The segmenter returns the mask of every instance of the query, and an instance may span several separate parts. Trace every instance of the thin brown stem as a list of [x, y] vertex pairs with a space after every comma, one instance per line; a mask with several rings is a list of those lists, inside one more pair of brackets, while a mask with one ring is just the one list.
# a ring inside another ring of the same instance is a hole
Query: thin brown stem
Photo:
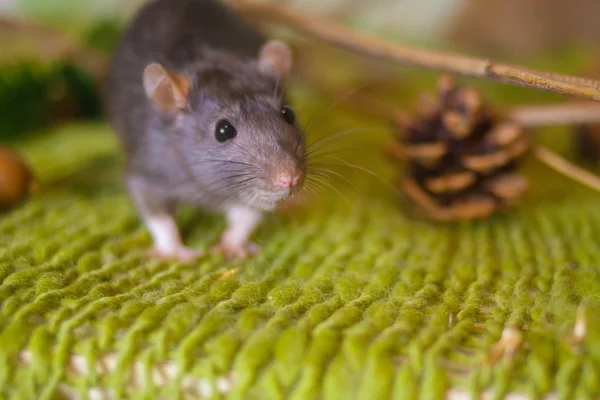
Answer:
[[538, 145], [534, 148], [535, 155], [539, 160], [551, 168], [572, 179], [588, 187], [600, 192], [600, 177], [593, 174], [571, 163], [567, 160], [546, 148]]
[[[600, 124], [600, 106], [596, 102], [584, 101], [569, 101], [568, 102], [541, 104], [526, 104], [510, 107], [505, 114], [506, 118], [516, 122], [526, 128], [563, 125]], [[387, 101], [374, 94], [360, 91], [355, 93], [343, 101], [345, 105], [366, 114], [379, 118], [389, 119], [399, 107], [392, 101]], [[308, 81], [313, 87], [324, 95], [330, 97], [336, 97], [348, 88], [342, 85], [335, 85], [312, 76], [303, 75], [302, 78]]]
[[600, 106], [593, 102], [567, 102], [558, 104], [524, 105], [514, 107], [508, 111], [507, 117], [525, 127], [535, 127], [565, 125], [594, 124], [600, 123]]
[[432, 51], [393, 43], [374, 37], [359, 33], [345, 27], [330, 23], [315, 16], [302, 13], [274, 4], [262, 4], [238, 0], [232, 3], [240, 12], [261, 19], [283, 24], [304, 35], [318, 39], [362, 55], [386, 60], [406, 65], [411, 65], [453, 74], [497, 81], [519, 86], [524, 86], [591, 100], [600, 101], [600, 81], [589, 79], [539, 71], [519, 66], [493, 62], [489, 60], [455, 54]]

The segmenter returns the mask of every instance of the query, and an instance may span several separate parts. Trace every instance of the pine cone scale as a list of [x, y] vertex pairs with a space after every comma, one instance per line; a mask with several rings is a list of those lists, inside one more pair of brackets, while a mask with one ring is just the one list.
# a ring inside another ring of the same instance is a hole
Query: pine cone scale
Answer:
[[470, 171], [462, 171], [457, 173], [453, 173], [429, 179], [425, 181], [425, 185], [429, 192], [437, 194], [458, 191], [466, 189], [476, 182], [477, 177], [476, 174]]
[[492, 180], [486, 183], [486, 186], [491, 193], [495, 196], [506, 201], [514, 201], [520, 198], [528, 188], [528, 181], [522, 176], [514, 174], [505, 174], [499, 176]]

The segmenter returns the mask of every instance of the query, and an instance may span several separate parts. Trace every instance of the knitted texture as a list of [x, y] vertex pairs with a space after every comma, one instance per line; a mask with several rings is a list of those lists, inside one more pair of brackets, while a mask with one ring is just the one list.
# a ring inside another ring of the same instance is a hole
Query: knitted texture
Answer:
[[[434, 399], [486, 393], [499, 398], [507, 392], [537, 398], [553, 395], [563, 399], [600, 397], [600, 196], [532, 162], [525, 169], [533, 188], [525, 203], [505, 214], [477, 223], [439, 224], [410, 218], [391, 189], [370, 175], [350, 171], [347, 175], [357, 189], [342, 188], [295, 210], [267, 218], [254, 239], [262, 246], [262, 255], [242, 263], [229, 263], [210, 255], [188, 264], [150, 260], [145, 253], [151, 243], [121, 183], [122, 159], [114, 136], [105, 125], [73, 125], [35, 136], [16, 146], [32, 164], [42, 183], [39, 194], [17, 209], [0, 217], [0, 393], [3, 398], [26, 399], [76, 398], [187, 399], [210, 398], [253, 399]], [[222, 217], [185, 209], [179, 221], [188, 245], [206, 249], [217, 240], [225, 224]], [[385, 180], [396, 172], [379, 155], [390, 132], [379, 135], [366, 134], [357, 164], [369, 167]]]

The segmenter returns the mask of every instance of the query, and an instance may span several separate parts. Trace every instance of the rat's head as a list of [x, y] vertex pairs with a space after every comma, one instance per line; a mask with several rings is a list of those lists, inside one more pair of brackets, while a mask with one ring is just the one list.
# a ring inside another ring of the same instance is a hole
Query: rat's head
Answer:
[[150, 64], [144, 72], [144, 87], [149, 98], [162, 112], [172, 116], [173, 130], [178, 137], [175, 142], [183, 149], [183, 160], [203, 189], [229, 201], [237, 201], [256, 208], [269, 210], [302, 186], [306, 171], [304, 136], [296, 121], [294, 113], [285, 101], [283, 81], [290, 71], [292, 61], [291, 50], [281, 41], [269, 41], [262, 47], [257, 60], [245, 61], [219, 54], [210, 55], [190, 71], [178, 73], [169, 70], [158, 64]]

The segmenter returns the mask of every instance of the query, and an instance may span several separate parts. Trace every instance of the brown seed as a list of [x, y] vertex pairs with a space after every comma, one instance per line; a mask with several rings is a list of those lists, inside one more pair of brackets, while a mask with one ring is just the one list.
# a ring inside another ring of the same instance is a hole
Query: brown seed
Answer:
[[5, 211], [19, 204], [30, 194], [33, 188], [33, 174], [22, 158], [15, 152], [5, 147], [0, 147], [0, 211]]

